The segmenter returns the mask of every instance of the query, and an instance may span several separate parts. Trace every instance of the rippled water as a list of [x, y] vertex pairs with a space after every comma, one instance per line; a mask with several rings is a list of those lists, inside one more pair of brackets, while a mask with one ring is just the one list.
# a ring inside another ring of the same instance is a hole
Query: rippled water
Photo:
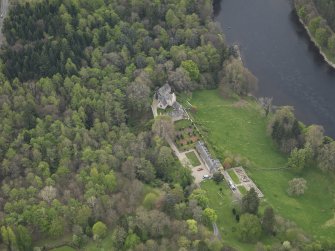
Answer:
[[259, 79], [259, 88], [256, 95], [274, 97], [274, 103], [278, 105], [291, 105], [295, 107], [295, 112], [299, 120], [307, 124], [318, 124], [323, 125], [328, 135], [335, 137], [335, 71], [327, 65], [309, 40], [307, 34], [299, 23], [289, 0], [223, 0], [215, 5], [216, 21], [220, 23], [225, 34], [227, 42], [231, 44], [236, 43], [240, 45], [243, 60], [246, 65]]

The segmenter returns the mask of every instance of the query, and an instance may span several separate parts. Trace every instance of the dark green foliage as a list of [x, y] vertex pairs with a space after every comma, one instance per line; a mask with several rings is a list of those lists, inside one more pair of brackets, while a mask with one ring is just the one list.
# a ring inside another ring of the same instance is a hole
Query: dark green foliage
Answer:
[[240, 221], [238, 225], [238, 230], [239, 238], [244, 242], [249, 242], [253, 243], [260, 239], [261, 233], [261, 225], [256, 215], [246, 213], [248, 214], [242, 214]]
[[[6, 64], [6, 75], [11, 79], [17, 77], [21, 80], [36, 79], [40, 77], [51, 76], [57, 73], [72, 75], [77, 71], [67, 72], [66, 65], [69, 59], [79, 66], [83, 64], [82, 60], [87, 61], [87, 58], [84, 53], [86, 47], [92, 43], [92, 33], [88, 30], [78, 31], [79, 19], [78, 10], [71, 6], [67, 6], [67, 10], [71, 15], [70, 17], [71, 23], [67, 23], [59, 12], [62, 1], [42, 1], [36, 4], [16, 5], [11, 11], [9, 17], [4, 24], [4, 33], [9, 44], [2, 56], [5, 60]], [[66, 29], [66, 25], [72, 27], [70, 32]]]
[[264, 212], [264, 214], [262, 218], [262, 226], [263, 230], [265, 233], [270, 235], [273, 234], [275, 221], [275, 217], [274, 212], [272, 207], [267, 207]]
[[222, 173], [218, 171], [219, 172], [215, 172], [213, 175], [213, 179], [217, 184], [223, 181], [224, 177]]
[[278, 146], [279, 146], [280, 150], [286, 153], [290, 153], [295, 147], [300, 147], [302, 144], [302, 127], [294, 116], [292, 107], [282, 107], [281, 109], [277, 110], [269, 124], [270, 128], [271, 136]]
[[332, 29], [335, 30], [335, 2], [332, 0], [313, 0], [314, 3], [321, 15], [325, 18]]
[[248, 192], [242, 199], [242, 212], [244, 213], [257, 214], [259, 205], [259, 199], [257, 194], [254, 188], [251, 188]]
[[32, 239], [31, 235], [26, 227], [19, 225], [16, 229], [17, 243], [19, 250], [25, 251], [29, 251], [32, 250]]

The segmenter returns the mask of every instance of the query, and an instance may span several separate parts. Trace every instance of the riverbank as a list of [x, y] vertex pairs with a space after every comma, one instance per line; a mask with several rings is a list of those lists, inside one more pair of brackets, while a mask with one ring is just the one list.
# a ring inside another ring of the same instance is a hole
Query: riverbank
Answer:
[[[301, 17], [298, 12], [299, 12], [299, 9], [303, 6], [299, 6], [294, 0], [293, 6], [298, 19], [300, 23], [304, 28], [307, 33], [310, 40], [314, 45], [317, 49], [319, 53], [327, 64], [334, 69], [335, 69], [335, 58], [334, 60], [330, 59], [329, 55], [324, 51], [326, 49], [319, 45], [319, 44], [312, 33], [311, 32], [307, 25]], [[313, 12], [316, 13], [317, 17], [320, 17], [322, 21], [324, 19], [318, 12], [312, 1], [310, 1], [309, 4], [313, 5]], [[328, 25], [326, 25], [327, 29], [330, 33], [330, 37], [334, 35], [335, 35], [335, 34], [332, 30]]]

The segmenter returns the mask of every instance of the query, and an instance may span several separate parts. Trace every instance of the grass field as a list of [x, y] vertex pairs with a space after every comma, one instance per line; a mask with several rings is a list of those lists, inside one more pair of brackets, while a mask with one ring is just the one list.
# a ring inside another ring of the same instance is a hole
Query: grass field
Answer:
[[240, 182], [238, 177], [234, 171], [234, 170], [231, 169], [227, 171], [229, 175], [232, 179], [235, 184], [239, 184]]
[[[260, 109], [254, 101], [243, 102], [235, 100], [225, 100], [221, 98], [216, 90], [211, 91], [202, 91], [193, 93], [191, 104], [195, 106], [197, 111], [193, 116], [196, 122], [204, 133], [206, 141], [210, 144], [215, 151], [216, 155], [222, 159], [230, 154], [239, 155], [248, 159], [251, 163], [245, 168], [248, 174], [254, 181], [265, 195], [265, 203], [269, 203], [274, 207], [275, 211], [284, 217], [297, 223], [301, 228], [314, 237], [321, 239], [333, 239], [335, 235], [335, 226], [326, 227], [326, 222], [332, 222], [331, 219], [334, 219], [335, 197], [335, 193], [334, 178], [328, 176], [322, 173], [316, 168], [311, 168], [303, 172], [302, 177], [306, 179], [308, 188], [303, 196], [296, 198], [289, 197], [286, 192], [288, 181], [297, 176], [288, 170], [284, 169], [274, 170], [273, 168], [286, 167], [287, 157], [280, 153], [270, 138], [266, 133], [267, 119], [260, 113]], [[219, 222], [222, 228], [225, 226], [224, 222]]]
[[186, 153], [186, 157], [190, 160], [191, 165], [194, 167], [199, 166], [201, 164], [198, 158], [194, 152], [188, 152], [190, 153]]

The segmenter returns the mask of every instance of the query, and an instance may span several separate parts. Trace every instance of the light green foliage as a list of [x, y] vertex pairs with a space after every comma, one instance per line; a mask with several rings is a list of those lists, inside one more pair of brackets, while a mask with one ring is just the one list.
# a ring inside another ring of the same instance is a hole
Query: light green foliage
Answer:
[[307, 167], [309, 163], [311, 163], [312, 156], [312, 152], [311, 147], [307, 146], [306, 148], [300, 149], [295, 148], [291, 153], [290, 157], [288, 161], [288, 167], [291, 168], [295, 171], [300, 172], [306, 167]]
[[186, 60], [181, 63], [181, 65], [189, 74], [191, 79], [197, 81], [199, 79], [200, 73], [197, 64], [191, 60]]
[[107, 232], [107, 228], [106, 226], [103, 222], [99, 221], [94, 224], [92, 229], [93, 235], [94, 240], [98, 240], [102, 239], [106, 236]]
[[190, 199], [196, 200], [198, 203], [202, 208], [206, 208], [208, 204], [209, 201], [207, 195], [206, 191], [201, 189], [195, 189], [192, 193], [189, 198]]
[[303, 5], [298, 11], [298, 15], [301, 19], [305, 21], [305, 20], [307, 13], [306, 14], [306, 9]]
[[232, 179], [235, 184], [239, 184], [240, 182], [240, 181], [237, 175], [233, 169], [229, 169], [231, 170], [228, 170], [228, 173], [229, 175]]
[[3, 226], [1, 228], [1, 235], [3, 243], [7, 246], [11, 245], [10, 244], [10, 241], [7, 227]]
[[207, 219], [209, 222], [214, 223], [217, 221], [217, 215], [214, 209], [210, 208], [205, 208], [203, 212], [203, 214], [206, 220]]
[[55, 238], [59, 237], [64, 233], [64, 229], [65, 225], [63, 221], [63, 218], [59, 217], [56, 217], [50, 221], [52, 222], [50, 223], [48, 232], [49, 236]]
[[199, 166], [200, 164], [200, 162], [198, 158], [194, 152], [190, 152], [186, 154], [186, 156], [190, 162], [193, 167]]
[[104, 184], [109, 192], [112, 192], [116, 186], [117, 183], [115, 175], [113, 171], [111, 171], [111, 172], [105, 175], [104, 178]]
[[284, 241], [282, 245], [285, 251], [286, 250], [291, 250], [292, 246], [291, 248], [291, 243], [288, 241]]
[[139, 237], [134, 233], [129, 233], [125, 240], [124, 248], [127, 250], [132, 248], [136, 246], [141, 241]]
[[335, 50], [335, 34], [334, 34], [328, 38], [327, 45], [328, 48], [333, 51]]
[[26, 227], [19, 225], [16, 230], [17, 242], [19, 249], [24, 251], [28, 251], [32, 249], [32, 239], [31, 235]]
[[191, 233], [196, 234], [198, 231], [197, 221], [196, 221], [193, 219], [189, 219], [185, 222], [187, 222], [188, 229]]
[[247, 242], [251, 242], [253, 243], [260, 239], [261, 233], [261, 225], [259, 220], [256, 215], [248, 214], [243, 214], [238, 225], [238, 231], [239, 237], [242, 241]]
[[321, 19], [320, 17], [315, 17], [317, 18], [313, 18], [310, 22], [308, 26], [309, 29], [312, 34], [315, 34], [320, 25]]
[[155, 193], [152, 192], [148, 193], [145, 197], [143, 201], [143, 206], [148, 209], [153, 209], [155, 207], [155, 203], [156, 203], [159, 196]]
[[318, 28], [315, 33], [315, 38], [318, 44], [322, 47], [325, 47], [323, 46], [327, 45], [327, 40], [328, 42], [329, 35], [328, 31], [324, 28]]
[[3, 243], [6, 245], [9, 250], [15, 250], [17, 247], [17, 241], [16, 236], [13, 230], [10, 226], [2, 226], [1, 229], [1, 235]]
[[190, 248], [191, 242], [188, 238], [184, 236], [180, 236], [180, 238], [178, 240], [178, 246], [182, 249], [180, 250], [185, 250], [183, 249], [188, 250]]
[[167, 23], [170, 27], [177, 28], [180, 22], [179, 18], [175, 15], [175, 12], [171, 9], [169, 9], [166, 13], [166, 14], [165, 18]]

